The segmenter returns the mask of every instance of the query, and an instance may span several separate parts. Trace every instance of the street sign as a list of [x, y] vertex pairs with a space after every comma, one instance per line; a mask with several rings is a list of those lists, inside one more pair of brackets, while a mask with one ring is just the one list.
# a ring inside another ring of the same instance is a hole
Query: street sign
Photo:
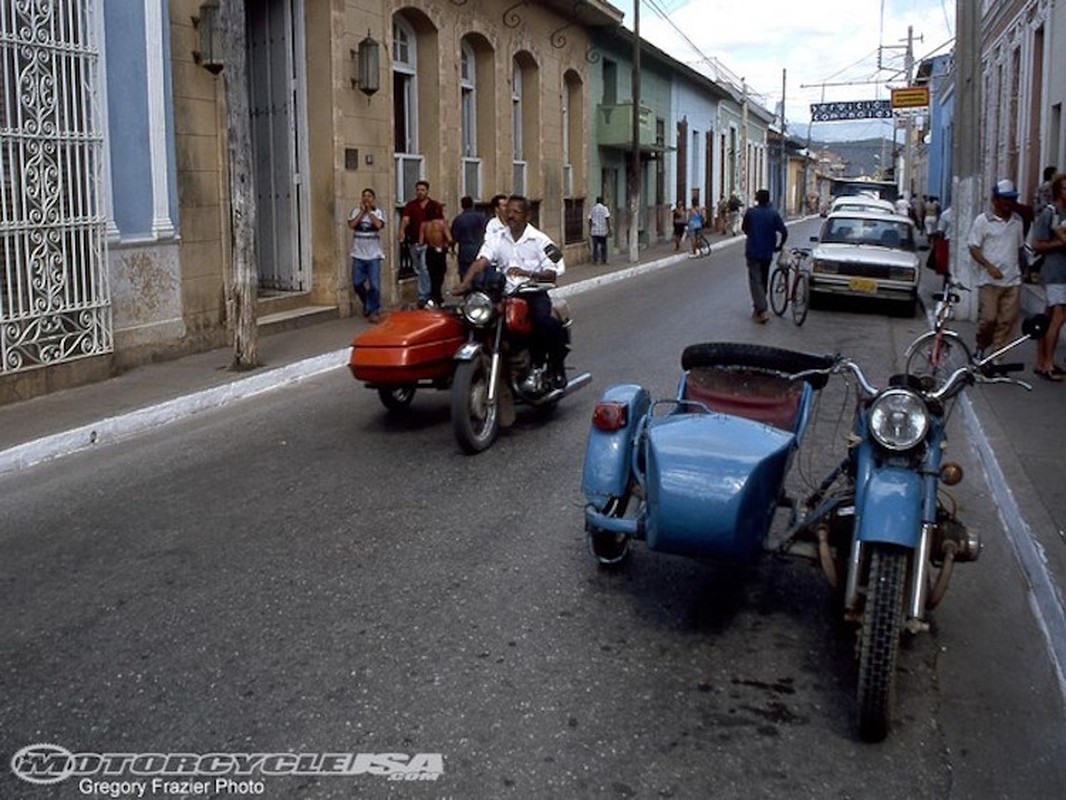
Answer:
[[929, 86], [914, 86], [905, 88], [891, 90], [891, 104], [893, 109], [900, 109], [924, 107], [928, 106], [930, 101]]
[[812, 120], [816, 122], [869, 119], [890, 119], [892, 115], [892, 106], [889, 100], [866, 100], [862, 101], [854, 101], [819, 103], [815, 103], [810, 106]]

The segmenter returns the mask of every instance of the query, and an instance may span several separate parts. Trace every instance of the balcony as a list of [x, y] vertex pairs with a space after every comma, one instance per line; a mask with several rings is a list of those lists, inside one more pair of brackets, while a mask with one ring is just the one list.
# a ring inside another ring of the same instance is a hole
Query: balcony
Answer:
[[[632, 127], [632, 112], [633, 104], [629, 102], [612, 105], [600, 105], [597, 109], [597, 122], [596, 133], [599, 146], [630, 150], [633, 144]], [[642, 152], [661, 153], [666, 149], [656, 136], [656, 120], [652, 109], [641, 106], [639, 118], [639, 147]]]

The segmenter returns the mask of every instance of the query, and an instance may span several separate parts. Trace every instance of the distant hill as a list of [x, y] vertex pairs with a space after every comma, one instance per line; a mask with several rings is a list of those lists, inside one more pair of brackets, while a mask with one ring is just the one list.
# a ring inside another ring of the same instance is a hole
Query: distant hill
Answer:
[[851, 141], [812, 142], [811, 148], [813, 152], [820, 154], [827, 151], [846, 166], [841, 177], [875, 176], [881, 170], [881, 160], [884, 159], [886, 167], [890, 168], [893, 163], [893, 141], [879, 138]]

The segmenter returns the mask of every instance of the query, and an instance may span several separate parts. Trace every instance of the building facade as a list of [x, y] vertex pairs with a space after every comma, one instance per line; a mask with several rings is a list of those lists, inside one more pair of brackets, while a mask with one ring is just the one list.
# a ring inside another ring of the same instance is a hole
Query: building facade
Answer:
[[[211, 0], [133, 0], [120, 4], [95, 0], [1, 1], [0, 44], [5, 74], [0, 140], [3, 171], [0, 234], [5, 259], [0, 279], [0, 403], [94, 380], [147, 360], [226, 345], [232, 322], [227, 296], [231, 282], [228, 131], [233, 122], [226, 106], [224, 59], [206, 51], [202, 33], [218, 20], [219, 6]], [[344, 316], [351, 312], [347, 216], [365, 186], [373, 188], [388, 217], [383, 286], [386, 303], [400, 303], [413, 291], [395, 239], [401, 208], [421, 178], [452, 216], [466, 193], [483, 203], [496, 192], [523, 192], [534, 202], [536, 223], [580, 261], [589, 157], [589, 30], [621, 25], [622, 13], [607, 3], [430, 0], [416, 5], [384, 0], [246, 0], [247, 126], [250, 131], [257, 215], [258, 317], [317, 311]], [[376, 74], [357, 74], [371, 60]]]

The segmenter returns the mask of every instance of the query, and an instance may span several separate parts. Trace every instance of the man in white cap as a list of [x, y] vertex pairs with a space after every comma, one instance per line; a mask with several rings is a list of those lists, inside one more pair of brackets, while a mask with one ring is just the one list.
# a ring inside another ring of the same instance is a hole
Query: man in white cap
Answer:
[[972, 225], [968, 241], [969, 251], [976, 270], [976, 283], [978, 287], [978, 328], [976, 336], [976, 347], [979, 354], [999, 349], [1011, 340], [1019, 312], [1021, 276], [1019, 252], [1024, 243], [1024, 230], [1022, 218], [1014, 211], [1018, 193], [1012, 181], [1004, 179], [996, 183], [992, 191], [991, 210], [978, 215]]

